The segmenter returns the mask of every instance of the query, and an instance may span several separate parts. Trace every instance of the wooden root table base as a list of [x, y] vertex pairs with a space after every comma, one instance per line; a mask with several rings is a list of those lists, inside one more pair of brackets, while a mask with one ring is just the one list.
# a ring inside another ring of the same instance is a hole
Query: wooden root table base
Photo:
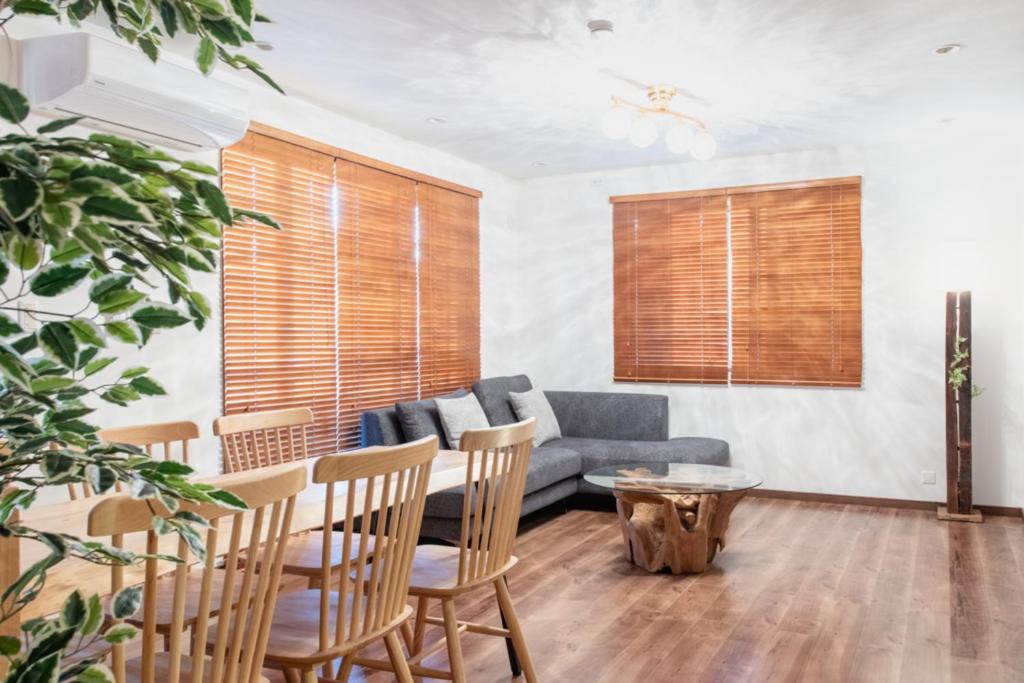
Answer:
[[625, 558], [650, 572], [660, 572], [667, 568], [672, 574], [699, 573], [705, 571], [719, 549], [725, 549], [725, 534], [733, 508], [747, 494], [746, 490], [713, 494], [688, 495], [640, 493], [615, 489], [614, 493], [625, 543]]

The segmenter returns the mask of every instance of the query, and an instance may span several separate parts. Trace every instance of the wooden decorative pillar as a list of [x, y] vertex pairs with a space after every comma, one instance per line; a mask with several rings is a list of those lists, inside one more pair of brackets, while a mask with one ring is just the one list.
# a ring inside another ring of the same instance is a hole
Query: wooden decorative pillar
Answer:
[[[973, 508], [972, 493], [972, 449], [971, 426], [972, 377], [971, 328], [971, 293], [966, 292], [947, 292], [946, 300], [945, 355], [944, 377], [945, 393], [947, 503], [938, 509], [938, 516], [941, 520], [983, 522], [981, 512]], [[949, 379], [955, 363], [964, 375], [957, 387]]]

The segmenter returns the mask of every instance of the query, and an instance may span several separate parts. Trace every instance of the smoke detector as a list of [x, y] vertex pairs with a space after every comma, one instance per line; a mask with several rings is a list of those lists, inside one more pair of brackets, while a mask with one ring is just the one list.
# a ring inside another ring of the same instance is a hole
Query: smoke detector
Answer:
[[588, 22], [587, 27], [590, 32], [591, 38], [595, 40], [606, 40], [612, 37], [614, 30], [614, 26], [612, 22], [608, 20], [595, 19]]

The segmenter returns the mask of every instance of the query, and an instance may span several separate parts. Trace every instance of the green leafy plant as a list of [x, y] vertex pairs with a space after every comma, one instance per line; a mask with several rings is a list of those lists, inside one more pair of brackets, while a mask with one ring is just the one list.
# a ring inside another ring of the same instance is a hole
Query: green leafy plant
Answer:
[[[963, 337], [957, 337], [953, 359], [950, 364], [948, 374], [948, 383], [955, 390], [959, 391], [963, 385], [967, 380], [967, 373], [970, 367], [969, 357], [971, 353], [961, 345], [967, 340]], [[970, 393], [971, 398], [975, 398], [981, 395], [985, 390], [984, 388], [971, 384]]]
[[[244, 502], [212, 485], [190, 481], [191, 467], [178, 462], [154, 461], [132, 445], [101, 443], [89, 417], [97, 400], [123, 406], [166, 391], [145, 366], [118, 369], [117, 345], [144, 346], [157, 331], [191, 324], [201, 331], [211, 312], [207, 299], [191, 285], [191, 275], [215, 271], [222, 227], [242, 217], [277, 227], [267, 215], [230, 208], [216, 182], [217, 170], [201, 163], [182, 161], [146, 144], [99, 133], [84, 138], [64, 133], [80, 119], [53, 120], [31, 133], [24, 128], [30, 104], [18, 90], [0, 84], [0, 118], [18, 129], [0, 137], [0, 474], [5, 489], [0, 498], [0, 537], [41, 543], [49, 553], [0, 594], [0, 624], [12, 619], [40, 595], [49, 570], [69, 556], [104, 565], [137, 563], [144, 557], [87, 539], [35, 529], [18, 519], [45, 488], [85, 482], [98, 494], [119, 488], [168, 508], [170, 519], [154, 518], [158, 533], [179, 533], [201, 557], [195, 516], [179, 510], [181, 500], [244, 507]], [[199, 39], [195, 62], [203, 73], [209, 72], [215, 60], [250, 71], [277, 88], [255, 62], [231, 50], [252, 42], [251, 25], [266, 18], [255, 13], [250, 0], [233, 0], [230, 9], [215, 0], [0, 0], [0, 26], [20, 14], [48, 15], [76, 25], [102, 9], [115, 33], [156, 60], [163, 39], [182, 31]], [[8, 665], [7, 681], [102, 681], [112, 678], [98, 657], [72, 657], [102, 640], [112, 644], [134, 637], [134, 628], [117, 622], [106, 628], [98, 596], [69, 595], [59, 616], [23, 622], [22, 637], [0, 636], [0, 655]], [[138, 609], [140, 589], [132, 588], [114, 596], [111, 616], [121, 620]]]

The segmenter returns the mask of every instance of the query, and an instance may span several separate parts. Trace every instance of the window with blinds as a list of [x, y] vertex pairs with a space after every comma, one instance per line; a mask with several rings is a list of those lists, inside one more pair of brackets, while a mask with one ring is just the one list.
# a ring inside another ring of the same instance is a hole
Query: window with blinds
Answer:
[[613, 204], [615, 365], [616, 381], [764, 384], [852, 387], [861, 386], [861, 301], [860, 178], [841, 178], [797, 183], [610, 198]]
[[478, 192], [392, 167], [263, 127], [222, 153], [222, 183], [231, 205], [273, 215], [282, 225], [281, 232], [242, 220], [225, 230], [223, 254], [223, 383], [225, 415], [307, 405], [316, 419], [310, 433], [310, 453], [323, 454], [360, 446], [359, 420], [361, 412], [471, 384], [479, 375]]
[[728, 343], [728, 300], [726, 218], [726, 196], [720, 195], [620, 203], [614, 204], [615, 360], [615, 379], [623, 381], [660, 382], [726, 383], [727, 377]]

